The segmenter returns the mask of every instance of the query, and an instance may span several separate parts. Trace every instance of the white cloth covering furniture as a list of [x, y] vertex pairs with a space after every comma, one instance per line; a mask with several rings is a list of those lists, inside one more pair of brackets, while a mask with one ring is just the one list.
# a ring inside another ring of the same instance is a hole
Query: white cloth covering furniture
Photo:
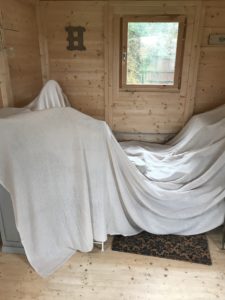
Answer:
[[[45, 277], [53, 272], [78, 250], [86, 252], [92, 249], [94, 240], [104, 242], [107, 238], [107, 234], [133, 235], [143, 230], [158, 234], [195, 234], [207, 231], [222, 224], [224, 219], [225, 205], [223, 200], [225, 195], [225, 105], [215, 110], [193, 117], [179, 135], [166, 145], [152, 145], [144, 143], [122, 143], [123, 150], [105, 122], [96, 120], [69, 107], [32, 111], [30, 107], [12, 114], [0, 112], [0, 183], [10, 194], [12, 199], [16, 223], [29, 262], [40, 275]], [[41, 93], [57, 96], [52, 85], [47, 85]]]

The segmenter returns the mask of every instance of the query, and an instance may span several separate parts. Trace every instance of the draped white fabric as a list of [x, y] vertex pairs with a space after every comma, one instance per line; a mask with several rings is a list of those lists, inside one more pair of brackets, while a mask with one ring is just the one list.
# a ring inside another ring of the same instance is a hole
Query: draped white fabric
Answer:
[[[54, 271], [77, 250], [90, 251], [93, 246], [93, 240], [105, 241], [108, 234], [132, 235], [143, 230], [159, 234], [195, 234], [207, 231], [222, 224], [225, 212], [225, 137], [225, 105], [215, 110], [192, 118], [179, 135], [166, 145], [159, 145], [129, 142], [119, 145], [105, 122], [96, 120], [69, 107], [35, 111], [22, 111], [18, 114], [8, 115], [0, 118], [0, 183], [8, 190], [12, 199], [17, 227], [29, 261], [40, 275], [47, 276]], [[58, 96], [47, 85], [48, 95]]]
[[71, 106], [68, 100], [66, 95], [63, 93], [62, 89], [57, 82], [53, 80], [49, 80], [41, 91], [40, 94], [25, 108], [28, 108], [35, 111], [36, 110], [42, 110], [51, 108], [62, 107], [66, 107]]
[[0, 118], [4, 118], [15, 114], [33, 111], [42, 110], [53, 108], [71, 107], [69, 106], [71, 106], [66, 96], [63, 92], [62, 89], [57, 82], [53, 80], [49, 80], [45, 85], [38, 96], [28, 105], [22, 108], [8, 107], [1, 109], [0, 110]]

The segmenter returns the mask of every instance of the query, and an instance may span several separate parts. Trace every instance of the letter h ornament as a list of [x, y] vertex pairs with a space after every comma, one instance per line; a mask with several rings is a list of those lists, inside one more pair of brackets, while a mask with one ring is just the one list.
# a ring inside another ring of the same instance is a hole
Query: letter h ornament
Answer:
[[[86, 31], [84, 27], [79, 26], [73, 27], [75, 26], [69, 26], [64, 29], [68, 32], [67, 42], [68, 40], [69, 44], [67, 47], [67, 49], [71, 51], [75, 50], [79, 50], [81, 51], [86, 50], [86, 47], [84, 46], [83, 37], [83, 33]], [[75, 34], [76, 32], [76, 36]]]

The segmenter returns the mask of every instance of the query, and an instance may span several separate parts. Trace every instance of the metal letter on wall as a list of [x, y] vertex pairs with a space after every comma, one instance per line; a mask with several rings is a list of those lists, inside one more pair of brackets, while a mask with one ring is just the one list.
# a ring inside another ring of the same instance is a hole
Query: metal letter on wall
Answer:
[[84, 27], [79, 26], [73, 27], [75, 26], [69, 26], [64, 29], [68, 32], [68, 35], [67, 39], [69, 43], [69, 44], [67, 47], [67, 49], [72, 51], [73, 50], [78, 50], [82, 51], [87, 49], [86, 48], [84, 45], [83, 37], [83, 33], [86, 31]]

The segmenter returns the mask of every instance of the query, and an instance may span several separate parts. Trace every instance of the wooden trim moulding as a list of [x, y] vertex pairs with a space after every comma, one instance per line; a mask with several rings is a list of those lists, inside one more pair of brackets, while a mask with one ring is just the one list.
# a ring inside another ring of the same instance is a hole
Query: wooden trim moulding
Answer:
[[7, 49], [5, 45], [5, 38], [3, 26], [3, 17], [1, 9], [0, 11], [0, 75], [1, 103], [2, 107], [13, 106], [14, 103], [14, 99], [12, 89], [12, 88], [9, 65], [8, 60], [8, 56]]
[[188, 91], [187, 100], [185, 104], [184, 114], [183, 121], [183, 126], [188, 121], [193, 114], [194, 112], [195, 104], [195, 100], [197, 84], [197, 80], [199, 67], [200, 53], [201, 43], [201, 39], [204, 27], [205, 9], [205, 7], [201, 1], [198, 6], [195, 18], [195, 24], [194, 29], [196, 29], [194, 33], [192, 42], [193, 46], [192, 53], [190, 70], [188, 84]]
[[36, 15], [38, 28], [39, 40], [40, 56], [41, 62], [42, 80], [44, 85], [50, 78], [49, 65], [48, 40], [47, 39], [47, 34], [44, 20], [45, 16], [45, 7], [42, 6], [40, 2], [41, 1], [38, 1], [36, 7]]
[[111, 122], [111, 118], [110, 113], [111, 112], [109, 98], [109, 37], [108, 39], [109, 31], [109, 7], [108, 3], [105, 3], [104, 12], [104, 86], [105, 106], [105, 120], [110, 126]]

